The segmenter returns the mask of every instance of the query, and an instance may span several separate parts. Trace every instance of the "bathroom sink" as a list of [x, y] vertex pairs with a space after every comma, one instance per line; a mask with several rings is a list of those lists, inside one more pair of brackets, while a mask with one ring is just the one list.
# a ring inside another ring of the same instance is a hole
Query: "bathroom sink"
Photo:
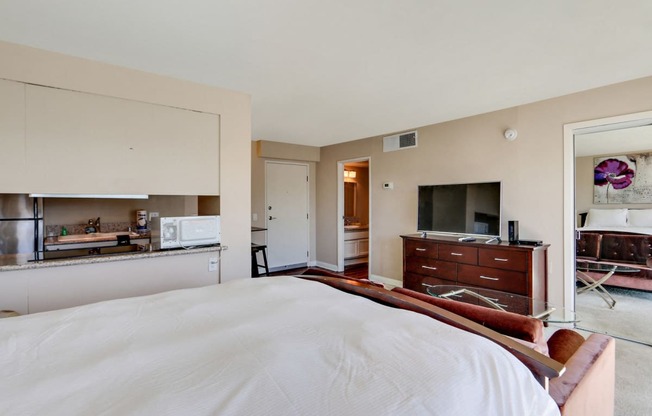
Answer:
[[346, 230], [352, 230], [365, 229], [369, 227], [366, 225], [357, 224], [355, 225], [345, 225], [344, 228]]

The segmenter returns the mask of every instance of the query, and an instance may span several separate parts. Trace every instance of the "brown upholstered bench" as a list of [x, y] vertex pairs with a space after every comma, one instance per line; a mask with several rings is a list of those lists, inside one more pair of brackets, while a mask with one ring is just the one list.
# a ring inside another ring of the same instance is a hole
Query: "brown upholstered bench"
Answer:
[[[587, 260], [636, 268], [639, 272], [631, 273], [615, 273], [606, 284], [610, 285], [642, 290], [652, 290], [652, 267], [648, 262], [652, 254], [652, 236], [642, 234], [589, 231], [582, 231], [576, 241], [576, 259], [581, 260]], [[599, 279], [599, 274], [594, 277]]]

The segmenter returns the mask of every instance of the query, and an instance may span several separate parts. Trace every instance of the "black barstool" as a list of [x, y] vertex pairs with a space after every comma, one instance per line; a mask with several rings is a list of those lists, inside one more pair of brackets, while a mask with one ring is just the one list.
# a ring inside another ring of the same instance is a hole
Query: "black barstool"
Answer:
[[[263, 275], [269, 275], [269, 271], [266, 253], [266, 245], [251, 243], [251, 259], [252, 277], [259, 277]], [[257, 254], [258, 252], [262, 252], [263, 264], [259, 264]], [[259, 271], [262, 267], [265, 271], [262, 275]]]

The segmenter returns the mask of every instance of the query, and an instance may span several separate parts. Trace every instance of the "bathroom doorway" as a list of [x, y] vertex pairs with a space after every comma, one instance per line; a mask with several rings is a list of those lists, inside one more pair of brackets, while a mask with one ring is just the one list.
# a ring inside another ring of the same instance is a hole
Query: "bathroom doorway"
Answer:
[[340, 212], [341, 224], [339, 231], [338, 266], [339, 271], [355, 271], [363, 275], [369, 275], [369, 262], [370, 210], [370, 191], [369, 158], [345, 161], [338, 164], [341, 168]]

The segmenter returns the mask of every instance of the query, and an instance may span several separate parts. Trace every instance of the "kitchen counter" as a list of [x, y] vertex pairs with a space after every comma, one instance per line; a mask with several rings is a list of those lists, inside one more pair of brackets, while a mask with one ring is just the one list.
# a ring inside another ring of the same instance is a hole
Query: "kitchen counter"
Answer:
[[22, 270], [36, 269], [84, 264], [102, 263], [160, 257], [165, 257], [208, 252], [217, 252], [222, 250], [221, 246], [216, 245], [214, 246], [200, 247], [189, 249], [179, 249], [148, 251], [134, 252], [119, 254], [111, 254], [70, 258], [54, 259], [38, 261], [30, 261], [30, 257], [22, 255], [8, 255], [0, 256], [0, 272]]
[[346, 225], [344, 226], [345, 232], [365, 231], [368, 231], [369, 227], [368, 225]]
[[[53, 251], [60, 251], [80, 249], [86, 249], [108, 247], [114, 247], [120, 245], [134, 244], [141, 245], [145, 245], [149, 243], [149, 235], [135, 233], [133, 232], [125, 231], [123, 232], [106, 232], [83, 234], [76, 234], [61, 236], [48, 237], [44, 239], [44, 249], [46, 252]], [[129, 237], [128, 242], [120, 244], [118, 240], [119, 236], [120, 238]]]

